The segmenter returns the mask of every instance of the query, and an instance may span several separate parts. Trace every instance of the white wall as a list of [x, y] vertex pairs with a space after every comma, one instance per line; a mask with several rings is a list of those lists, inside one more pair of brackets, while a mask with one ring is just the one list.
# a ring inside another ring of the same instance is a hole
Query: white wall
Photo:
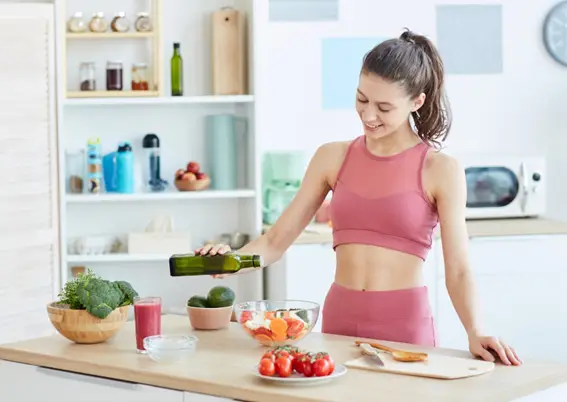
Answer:
[[[567, 143], [563, 133], [567, 131], [566, 105], [564, 95], [567, 91], [567, 69], [557, 64], [545, 51], [542, 38], [542, 26], [545, 15], [556, 1], [542, 0], [532, 2], [512, 0], [491, 1], [479, 0], [474, 2], [462, 1], [403, 0], [395, 2], [383, 0], [341, 0], [340, 22], [294, 23], [266, 23], [258, 40], [259, 63], [264, 69], [257, 77], [258, 114], [262, 116], [257, 128], [263, 135], [264, 150], [283, 149], [305, 150], [309, 155], [323, 142], [350, 139], [360, 134], [360, 125], [354, 110], [355, 93], [352, 93], [352, 110], [321, 110], [321, 61], [320, 41], [322, 37], [357, 36], [396, 37], [405, 26], [436, 41], [435, 6], [439, 4], [503, 4], [503, 53], [504, 73], [496, 75], [448, 75], [447, 90], [452, 105], [454, 120], [452, 131], [446, 144], [448, 152], [485, 152], [546, 155], [550, 162], [548, 177], [550, 181], [549, 207], [553, 216], [567, 219], [567, 212], [562, 212], [561, 203], [567, 200], [567, 191], [563, 178], [567, 178], [566, 167], [561, 154]], [[263, 5], [260, 9], [267, 21], [267, 6]]]

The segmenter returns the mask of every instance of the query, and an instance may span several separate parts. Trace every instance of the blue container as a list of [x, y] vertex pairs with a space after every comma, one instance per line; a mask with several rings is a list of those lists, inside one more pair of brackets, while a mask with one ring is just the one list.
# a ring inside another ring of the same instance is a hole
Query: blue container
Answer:
[[207, 168], [207, 172], [211, 179], [211, 188], [218, 190], [233, 190], [238, 188], [238, 179], [239, 165], [238, 150], [240, 142], [238, 138], [237, 123], [242, 123], [245, 134], [247, 125], [245, 119], [229, 114], [218, 114], [206, 116], [206, 125], [207, 139], [206, 137], [207, 151], [206, 164]]
[[105, 155], [102, 159], [102, 163], [104, 178], [104, 183], [106, 192], [117, 192], [117, 184], [116, 161], [116, 152], [112, 152]]
[[134, 193], [134, 158], [131, 145], [127, 142], [119, 145], [116, 155], [116, 191], [119, 193]]

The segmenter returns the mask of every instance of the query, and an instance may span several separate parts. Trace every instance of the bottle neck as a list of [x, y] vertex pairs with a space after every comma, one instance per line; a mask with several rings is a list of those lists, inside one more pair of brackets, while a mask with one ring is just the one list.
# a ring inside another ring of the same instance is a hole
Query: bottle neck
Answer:
[[263, 260], [261, 256], [259, 255], [242, 255], [240, 256], [241, 264], [241, 268], [261, 268], [263, 265]]
[[176, 56], [180, 56], [180, 49], [178, 48], [174, 48], [173, 55]]

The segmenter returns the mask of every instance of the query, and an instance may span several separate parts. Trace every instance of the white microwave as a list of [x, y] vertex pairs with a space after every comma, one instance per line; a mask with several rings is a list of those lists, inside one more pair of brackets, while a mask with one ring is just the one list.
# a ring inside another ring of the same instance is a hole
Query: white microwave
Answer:
[[464, 168], [467, 186], [466, 219], [483, 219], [506, 218], [533, 217], [544, 215], [546, 206], [546, 188], [545, 157], [523, 157], [487, 155], [469, 156], [457, 157]]

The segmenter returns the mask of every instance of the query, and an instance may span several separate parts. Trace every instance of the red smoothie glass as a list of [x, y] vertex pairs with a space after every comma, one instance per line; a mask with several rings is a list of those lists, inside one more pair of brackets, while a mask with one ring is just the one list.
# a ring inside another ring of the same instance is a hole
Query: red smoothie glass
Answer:
[[135, 296], [134, 301], [135, 328], [137, 352], [144, 354], [146, 353], [143, 343], [145, 337], [156, 335], [161, 335], [161, 308], [162, 304], [161, 297], [145, 297]]

